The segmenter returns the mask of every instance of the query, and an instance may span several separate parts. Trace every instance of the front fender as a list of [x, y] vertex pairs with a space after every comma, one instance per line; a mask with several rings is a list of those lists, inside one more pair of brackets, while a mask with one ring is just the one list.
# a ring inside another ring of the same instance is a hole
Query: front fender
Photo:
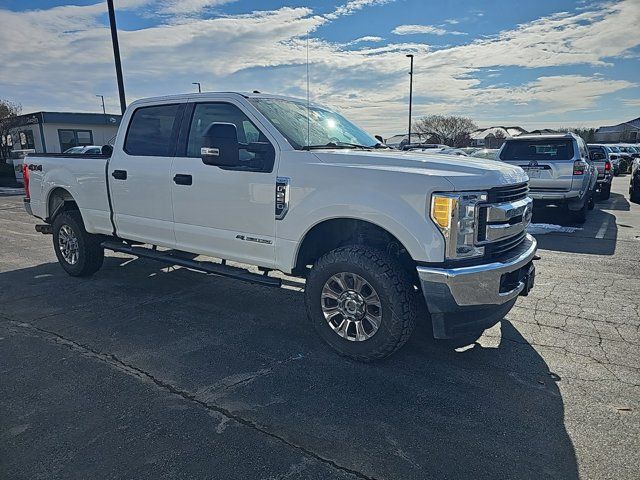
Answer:
[[350, 188], [348, 192], [340, 189], [316, 189], [312, 191], [293, 188], [291, 193], [292, 205], [285, 219], [277, 223], [277, 236], [283, 248], [278, 248], [278, 263], [288, 269], [295, 265], [299, 249], [307, 233], [315, 226], [324, 221], [343, 218], [363, 220], [371, 223], [387, 231], [399, 240], [415, 261], [434, 262], [444, 260], [444, 240], [440, 232], [429, 218], [427, 212], [429, 193], [396, 195], [357, 188]]

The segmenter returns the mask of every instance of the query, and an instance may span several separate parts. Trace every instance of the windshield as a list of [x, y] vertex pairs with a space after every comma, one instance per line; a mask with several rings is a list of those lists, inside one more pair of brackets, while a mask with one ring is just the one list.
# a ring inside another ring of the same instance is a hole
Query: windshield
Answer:
[[372, 137], [339, 114], [330, 110], [314, 105], [309, 105], [308, 110], [306, 104], [296, 101], [276, 99], [251, 98], [251, 102], [278, 130], [289, 142], [293, 148], [300, 150], [311, 147], [325, 147], [354, 148], [363, 147], [374, 148], [378, 142]]
[[569, 139], [548, 139], [544, 140], [521, 140], [507, 141], [500, 155], [500, 160], [568, 160], [572, 159], [574, 154], [573, 141]]

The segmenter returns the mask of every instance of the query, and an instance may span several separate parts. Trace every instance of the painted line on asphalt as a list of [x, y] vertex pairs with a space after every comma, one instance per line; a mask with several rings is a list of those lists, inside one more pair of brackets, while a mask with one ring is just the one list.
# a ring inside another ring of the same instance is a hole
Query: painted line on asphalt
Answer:
[[595, 237], [597, 239], [603, 239], [605, 234], [606, 234], [609, 224], [610, 220], [610, 216], [604, 220], [604, 221], [597, 233]]

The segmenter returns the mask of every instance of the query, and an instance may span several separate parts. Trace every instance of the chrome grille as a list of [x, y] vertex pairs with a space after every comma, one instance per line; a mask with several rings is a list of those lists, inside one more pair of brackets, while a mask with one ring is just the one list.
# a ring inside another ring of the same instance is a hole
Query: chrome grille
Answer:
[[518, 247], [526, 239], [526, 227], [530, 219], [531, 209], [531, 200], [528, 196], [529, 190], [528, 183], [493, 188], [488, 191], [487, 203], [479, 206], [477, 222], [478, 229], [477, 244], [485, 246], [485, 258], [492, 259], [499, 257]]
[[490, 243], [485, 246], [485, 258], [493, 259], [501, 256], [518, 247], [524, 240], [526, 236], [526, 230], [514, 236], [503, 240], [495, 242]]
[[488, 203], [500, 203], [522, 199], [528, 195], [529, 189], [528, 182], [518, 184], [493, 188], [488, 191]]

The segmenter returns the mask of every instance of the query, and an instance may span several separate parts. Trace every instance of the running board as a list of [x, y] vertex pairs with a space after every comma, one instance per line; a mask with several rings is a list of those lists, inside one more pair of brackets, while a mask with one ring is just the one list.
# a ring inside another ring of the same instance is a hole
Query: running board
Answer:
[[258, 284], [265, 286], [280, 287], [282, 283], [280, 279], [250, 272], [246, 269], [210, 262], [202, 261], [198, 261], [185, 257], [192, 254], [176, 250], [162, 251], [153, 250], [149, 248], [133, 246], [124, 243], [111, 241], [106, 241], [101, 244], [103, 248], [114, 251], [131, 255], [156, 260], [171, 265], [176, 265], [203, 272], [231, 278], [251, 283]]

